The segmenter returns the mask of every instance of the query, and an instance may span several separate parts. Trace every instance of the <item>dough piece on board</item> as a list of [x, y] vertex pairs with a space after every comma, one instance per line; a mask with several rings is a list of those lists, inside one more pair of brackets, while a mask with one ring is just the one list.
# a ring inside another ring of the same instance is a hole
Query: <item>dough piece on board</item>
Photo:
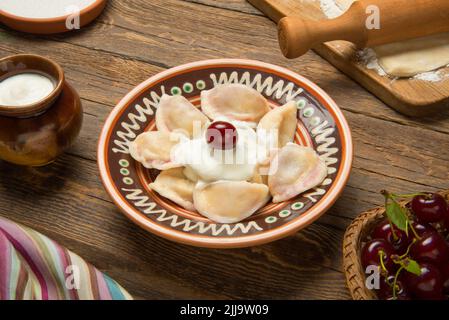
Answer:
[[420, 73], [431, 71], [445, 66], [449, 64], [449, 33], [445, 33], [397, 43], [388, 44], [376, 47], [374, 49], [377, 55], [381, 66], [388, 74], [399, 77], [410, 77]]
[[[449, 33], [444, 33], [431, 36], [378, 46], [373, 48], [376, 53], [379, 63], [386, 73], [392, 76], [401, 77], [411, 77], [420, 73], [432, 71], [445, 66], [449, 64]], [[334, 1], [341, 10], [346, 11], [355, 0], [320, 0], [324, 2]]]

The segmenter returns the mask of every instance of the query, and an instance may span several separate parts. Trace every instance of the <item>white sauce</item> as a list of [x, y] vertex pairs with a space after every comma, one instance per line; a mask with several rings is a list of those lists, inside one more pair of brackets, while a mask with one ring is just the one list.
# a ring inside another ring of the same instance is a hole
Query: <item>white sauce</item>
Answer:
[[201, 136], [191, 140], [184, 137], [180, 143], [172, 149], [171, 159], [175, 162], [184, 165], [198, 175], [200, 180], [209, 182], [214, 181], [223, 180], [242, 181], [249, 180], [255, 175], [257, 164], [265, 160], [270, 145], [265, 138], [260, 139], [250, 124], [246, 124], [242, 122], [230, 122], [237, 128], [238, 136], [237, 144], [234, 149], [226, 150], [215, 150], [208, 145], [205, 137]]
[[17, 16], [29, 18], [51, 18], [64, 16], [80, 11], [96, 2], [96, 0], [0, 0], [0, 9], [6, 12]]
[[55, 88], [53, 81], [47, 77], [36, 73], [24, 73], [9, 77], [0, 82], [0, 105], [14, 107], [29, 105], [40, 101], [49, 95]]

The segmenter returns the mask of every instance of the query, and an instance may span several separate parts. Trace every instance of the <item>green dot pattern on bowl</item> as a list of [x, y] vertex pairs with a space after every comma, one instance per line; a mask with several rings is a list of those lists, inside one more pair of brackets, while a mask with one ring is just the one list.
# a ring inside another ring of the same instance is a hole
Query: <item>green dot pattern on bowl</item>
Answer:
[[193, 85], [190, 83], [188, 82], [184, 84], [183, 87], [183, 91], [186, 93], [192, 93], [194, 89]]
[[285, 218], [291, 215], [291, 212], [288, 210], [281, 210], [283, 211], [279, 212], [279, 216], [282, 218]]
[[133, 179], [129, 177], [125, 177], [124, 179], [123, 177], [123, 182], [127, 185], [132, 185], [134, 183]]
[[172, 87], [171, 90], [171, 94], [174, 95], [180, 95], [182, 92], [180, 88], [175, 86], [176, 87]]
[[314, 113], [314, 109], [311, 107], [306, 107], [308, 108], [304, 109], [303, 113], [304, 117], [305, 117], [309, 118], [313, 116]]
[[197, 89], [202, 90], [204, 90], [206, 88], [206, 84], [205, 81], [201, 80], [198, 80], [196, 83], [196, 85]]
[[270, 216], [266, 218], [265, 221], [265, 222], [269, 224], [273, 223], [277, 221], [277, 218], [273, 216]]
[[129, 167], [129, 161], [125, 159], [121, 159], [120, 161], [119, 159], [119, 164], [121, 167], [125, 167], [125, 168]]
[[304, 207], [304, 203], [300, 202], [295, 202], [297, 203], [293, 203], [291, 207], [294, 210], [300, 210]]
[[310, 122], [311, 125], [314, 126], [318, 126], [316, 125], [320, 124], [321, 120], [320, 117], [315, 116], [315, 117], [312, 118]]
[[131, 173], [130, 172], [129, 170], [125, 168], [121, 168], [120, 171], [121, 174], [125, 176], [127, 176]]
[[301, 99], [296, 102], [297, 108], [301, 110], [302, 109], [307, 105], [307, 101], [305, 99]]

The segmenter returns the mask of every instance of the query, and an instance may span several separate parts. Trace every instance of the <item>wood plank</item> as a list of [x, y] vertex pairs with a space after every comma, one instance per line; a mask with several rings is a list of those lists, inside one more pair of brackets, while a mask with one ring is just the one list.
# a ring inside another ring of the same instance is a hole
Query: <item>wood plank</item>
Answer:
[[[158, 299], [272, 298], [301, 299], [349, 299], [341, 269], [341, 242], [344, 229], [359, 212], [381, 204], [383, 200], [377, 191], [386, 187], [399, 192], [431, 190], [447, 187], [449, 160], [447, 145], [449, 128], [446, 115], [421, 120], [407, 118], [392, 111], [313, 53], [296, 61], [288, 61], [280, 57], [276, 41], [275, 27], [265, 18], [245, 11], [243, 0], [240, 8], [237, 0], [227, 9], [225, 5], [211, 5], [214, 1], [202, 1], [207, 5], [167, 0], [163, 4], [155, 0], [115, 0], [98, 22], [74, 34], [54, 37], [32, 37], [0, 28], [0, 56], [18, 52], [34, 52], [53, 58], [64, 67], [68, 78], [81, 94], [85, 113], [83, 130], [76, 144], [53, 165], [35, 169], [20, 168], [0, 162], [0, 214], [44, 233], [76, 252], [117, 280], [137, 298]], [[224, 57], [246, 57], [278, 64], [299, 72], [317, 82], [341, 105], [353, 131], [356, 154], [353, 173], [342, 196], [328, 213], [307, 229], [287, 239], [255, 248], [224, 251], [194, 248], [173, 243], [150, 234], [134, 225], [120, 214], [102, 187], [95, 162], [97, 138], [102, 125], [112, 107], [136, 84], [168, 67], [205, 58], [219, 58]], [[142, 23], [142, 10], [147, 13]]]
[[[201, 59], [227, 57], [257, 59], [286, 67], [307, 77], [325, 89], [343, 108], [373, 116], [416, 126], [426, 125], [434, 130], [449, 132], [449, 108], [436, 115], [417, 119], [403, 117], [393, 110], [387, 109], [379, 100], [373, 100], [372, 96], [360, 90], [358, 85], [350, 81], [332, 67], [322, 63], [322, 59], [311, 53], [293, 61], [282, 58], [277, 43], [276, 29], [266, 18], [207, 6], [200, 9], [205, 18], [213, 15], [214, 19], [202, 19], [202, 16], [185, 14], [192, 11], [195, 5], [190, 3], [178, 3], [180, 1], [166, 0], [162, 12], [157, 2], [147, 1], [145, 9], [155, 14], [146, 18], [147, 23], [142, 23], [139, 9], [135, 4], [121, 0], [116, 0], [100, 19], [100, 23], [114, 20], [114, 25], [103, 26], [99, 25], [92, 26], [93, 30], [87, 36], [61, 39], [79, 45], [96, 48], [100, 42], [103, 50], [132, 58], [137, 53], [141, 59], [167, 66], [176, 66], [172, 63], [176, 59], [182, 63], [194, 61], [196, 56]], [[183, 30], [176, 33], [176, 46], [167, 44], [166, 40], [172, 37], [168, 27], [157, 23], [157, 15], [164, 12], [184, 26]], [[103, 39], [108, 32], [113, 32], [115, 40], [122, 43], [125, 48]], [[363, 101], [347, 98], [357, 94]], [[132, 29], [137, 34], [127, 38]], [[155, 49], [148, 47], [149, 38]], [[217, 48], [212, 54], [208, 48]], [[144, 42], [138, 41], [140, 37], [146, 39]], [[179, 57], [173, 57], [174, 52], [178, 53]], [[226, 37], [217, 36], [226, 33]], [[263, 49], [259, 44], [263, 42]], [[202, 26], [199, 30], [198, 25]]]
[[257, 9], [246, 1], [236, 0], [182, 0], [184, 1], [203, 5], [213, 7], [226, 9], [256, 15], [265, 15], [261, 11]]
[[[380, 76], [376, 71], [368, 69], [357, 60], [357, 49], [353, 44], [342, 41], [336, 41], [317, 46], [314, 50], [320, 55], [346, 74], [359, 83], [391, 107], [404, 114], [412, 116], [425, 116], [446, 110], [449, 104], [449, 81], [431, 82], [404, 78], [393, 80], [387, 77]], [[312, 0], [299, 1], [291, 0], [247, 0], [252, 4], [264, 12], [273, 20], [277, 23], [282, 17], [294, 15], [315, 20], [319, 20], [326, 19], [319, 8], [319, 2]]]

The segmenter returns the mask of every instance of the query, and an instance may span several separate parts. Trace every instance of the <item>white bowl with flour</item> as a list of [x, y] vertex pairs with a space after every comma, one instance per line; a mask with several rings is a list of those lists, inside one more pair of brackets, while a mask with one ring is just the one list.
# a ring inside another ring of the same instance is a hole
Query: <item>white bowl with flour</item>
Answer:
[[35, 34], [48, 34], [61, 33], [79, 29], [90, 23], [101, 14], [107, 3], [107, 0], [0, 0], [0, 22], [15, 30]]
[[67, 16], [76, 12], [80, 12], [98, 1], [96, 0], [0, 0], [0, 10], [12, 15], [24, 18], [37, 19], [48, 19]]

